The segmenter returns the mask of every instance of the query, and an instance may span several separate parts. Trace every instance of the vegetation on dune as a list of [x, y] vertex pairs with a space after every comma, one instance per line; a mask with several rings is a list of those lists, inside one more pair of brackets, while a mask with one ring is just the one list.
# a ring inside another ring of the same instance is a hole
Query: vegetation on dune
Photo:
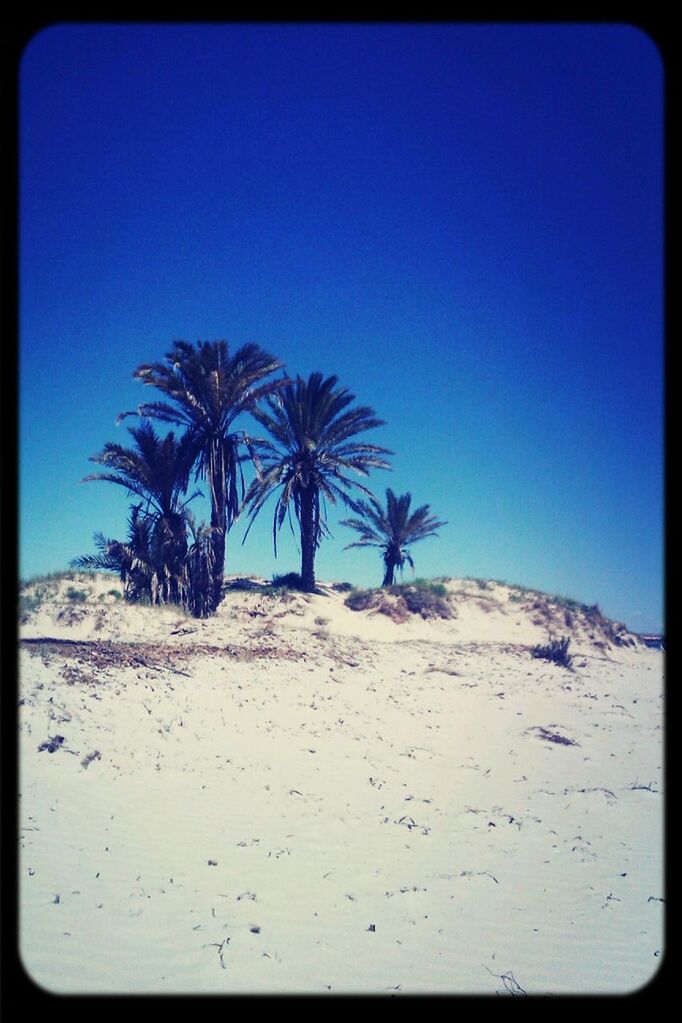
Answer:
[[356, 547], [373, 547], [381, 550], [384, 567], [384, 575], [382, 586], [387, 587], [393, 585], [396, 568], [402, 572], [406, 563], [415, 568], [409, 549], [412, 544], [431, 536], [437, 535], [436, 530], [446, 524], [432, 516], [428, 505], [421, 506], [410, 513], [411, 495], [407, 493], [397, 497], [389, 487], [386, 491], [386, 505], [384, 509], [374, 496], [370, 495], [368, 502], [358, 500], [357, 505], [361, 518], [343, 520], [341, 524], [347, 526], [360, 534], [359, 540], [346, 546], [345, 550]]
[[424, 619], [442, 618], [447, 619], [454, 617], [452, 608], [448, 600], [434, 587], [405, 584], [398, 586], [392, 586], [389, 591], [397, 595], [411, 613], [420, 615]]
[[57, 593], [59, 583], [63, 581], [74, 581], [74, 573], [65, 571], [58, 571], [39, 575], [20, 581], [18, 600], [18, 611], [20, 623], [24, 623], [30, 615], [34, 613], [47, 601], [53, 598]]
[[377, 594], [377, 590], [373, 589], [353, 589], [345, 599], [343, 604], [354, 611], [362, 611], [375, 607], [378, 602]]
[[37, 611], [48, 597], [48, 596], [42, 589], [30, 594], [20, 592], [18, 606], [19, 621], [23, 623], [27, 620], [29, 616]]
[[572, 667], [572, 655], [568, 655], [568, 648], [570, 644], [570, 637], [567, 636], [560, 639], [552, 639], [548, 644], [534, 646], [531, 651], [531, 657], [538, 659], [543, 659], [569, 669]]
[[406, 620], [412, 614], [419, 614], [424, 620], [437, 618], [448, 619], [454, 617], [453, 607], [447, 597], [447, 588], [441, 583], [418, 580], [413, 583], [395, 585], [372, 589], [357, 589], [352, 591], [344, 601], [344, 605], [355, 611], [374, 610], [388, 615], [396, 620]]
[[272, 581], [272, 587], [281, 589], [303, 590], [303, 581], [301, 575], [296, 572], [290, 572], [282, 575], [273, 574]]
[[477, 577], [465, 576], [465, 581], [474, 583], [482, 590], [487, 590], [491, 589], [494, 581], [482, 578]]
[[276, 556], [277, 533], [287, 517], [292, 528], [291, 509], [298, 522], [300, 535], [302, 588], [307, 592], [315, 591], [315, 555], [323, 537], [330, 535], [325, 518], [325, 501], [335, 504], [339, 500], [354, 511], [360, 511], [359, 506], [348, 494], [355, 488], [370, 496], [368, 489], [348, 473], [366, 477], [373, 468], [390, 468], [385, 456], [391, 454], [387, 449], [364, 441], [352, 440], [359, 434], [383, 424], [370, 407], [348, 408], [356, 398], [346, 389], [339, 386], [335, 376], [325, 378], [319, 373], [312, 373], [307, 381], [299, 377], [293, 382], [287, 382], [278, 393], [266, 398], [264, 407], [254, 410], [254, 416], [273, 438], [255, 442], [257, 456], [254, 461], [257, 474], [246, 495], [245, 505], [251, 516], [244, 540], [256, 517], [270, 496], [278, 492], [273, 521], [273, 545]]
[[20, 587], [22, 590], [28, 587], [38, 585], [54, 585], [64, 580], [71, 581], [75, 581], [75, 573], [71, 571], [60, 570], [48, 573], [36, 575], [20, 581]]
[[[61, 591], [61, 600], [71, 605], [85, 603], [93, 596], [92, 579], [88, 578], [89, 573], [79, 573], [63, 570], [34, 576], [19, 581], [18, 606], [19, 621], [23, 624], [43, 606], [58, 599]], [[123, 594], [117, 589], [106, 594], [100, 594], [97, 599], [101, 601], [115, 592], [119, 600]], [[78, 583], [64, 587], [59, 585], [66, 583]]]

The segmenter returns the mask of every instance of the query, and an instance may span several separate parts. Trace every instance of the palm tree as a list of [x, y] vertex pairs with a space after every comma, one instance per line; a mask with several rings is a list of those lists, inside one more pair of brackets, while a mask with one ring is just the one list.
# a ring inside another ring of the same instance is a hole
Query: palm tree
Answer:
[[[222, 598], [226, 536], [238, 514], [245, 490], [241, 464], [246, 457], [253, 455], [250, 439], [243, 431], [230, 432], [236, 417], [242, 413], [252, 411], [258, 401], [286, 383], [286, 379], [263, 382], [272, 373], [283, 368], [281, 362], [254, 344], [244, 345], [231, 355], [226, 341], [198, 342], [196, 347], [185, 341], [175, 341], [165, 363], [141, 364], [132, 375], [147, 385], [157, 387], [173, 404], [164, 401], [141, 404], [136, 412], [122, 413], [118, 421], [128, 415], [148, 416], [187, 429], [196, 479], [205, 478], [208, 484], [211, 507], [211, 533], [213, 584], [210, 605], [214, 611]], [[245, 446], [249, 456], [241, 454]]]
[[341, 524], [360, 532], [361, 539], [343, 549], [372, 546], [382, 550], [385, 572], [382, 587], [393, 585], [395, 568], [402, 570], [405, 562], [415, 568], [407, 547], [415, 542], [436, 534], [437, 529], [447, 524], [437, 520], [429, 514], [429, 505], [422, 506], [410, 514], [411, 495], [407, 493], [399, 497], [395, 496], [391, 489], [387, 489], [385, 510], [374, 496], [370, 494], [370, 502], [357, 501], [359, 511], [364, 518], [343, 520]]
[[115, 442], [108, 442], [101, 453], [91, 456], [90, 460], [104, 467], [108, 471], [89, 474], [83, 481], [102, 480], [121, 486], [130, 494], [142, 500], [133, 508], [129, 522], [129, 542], [125, 545], [96, 534], [96, 544], [102, 553], [94, 558], [112, 564], [86, 565], [87, 558], [81, 560], [80, 567], [112, 567], [131, 580], [129, 588], [133, 600], [135, 595], [148, 589], [152, 603], [167, 601], [182, 602], [182, 578], [184, 558], [187, 552], [186, 528], [187, 522], [187, 505], [201, 492], [195, 491], [188, 499], [182, 500], [193, 455], [189, 437], [176, 441], [173, 432], [161, 439], [150, 423], [143, 423], [140, 427], [128, 429], [137, 447], [129, 449]]
[[304, 591], [313, 592], [315, 588], [314, 559], [322, 537], [329, 534], [324, 513], [326, 499], [335, 504], [338, 497], [354, 511], [358, 507], [346, 491], [355, 488], [369, 495], [367, 488], [347, 475], [349, 471], [365, 477], [372, 468], [391, 468], [383, 456], [393, 454], [383, 447], [350, 439], [358, 434], [383, 424], [369, 407], [347, 408], [356, 398], [346, 388], [337, 388], [338, 379], [334, 376], [324, 379], [321, 373], [312, 373], [307, 381], [298, 376], [295, 382], [286, 381], [278, 394], [267, 397], [266, 408], [255, 409], [253, 414], [275, 441], [261, 440], [255, 443], [258, 450], [255, 462], [258, 475], [249, 488], [244, 502], [250, 513], [250, 521], [244, 540], [264, 503], [275, 490], [281, 489], [274, 511], [273, 536], [275, 556], [277, 532], [288, 515], [291, 524], [291, 504], [300, 526], [301, 550], [301, 578]]

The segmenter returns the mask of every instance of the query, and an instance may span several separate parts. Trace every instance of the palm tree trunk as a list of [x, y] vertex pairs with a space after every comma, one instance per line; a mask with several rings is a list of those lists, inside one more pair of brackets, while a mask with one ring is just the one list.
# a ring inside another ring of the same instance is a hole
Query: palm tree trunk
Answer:
[[211, 560], [213, 568], [211, 587], [211, 604], [213, 610], [217, 609], [222, 599], [223, 592], [224, 570], [226, 539], [224, 524], [220, 525], [220, 516], [215, 517], [212, 515], [211, 523], [215, 530], [211, 538], [212, 555]]
[[382, 587], [387, 587], [393, 585], [394, 581], [394, 574], [395, 566], [393, 562], [386, 563], [386, 568], [384, 578], [382, 583]]
[[212, 572], [210, 601], [212, 612], [217, 609], [222, 600], [226, 544], [226, 516], [225, 473], [222, 458], [216, 467], [211, 487], [211, 525], [213, 529], [211, 540], [212, 558], [211, 556]]
[[305, 592], [314, 592], [315, 588], [314, 560], [315, 556], [315, 541], [314, 502], [315, 496], [313, 488], [306, 488], [301, 493], [300, 509], [301, 541], [301, 571], [302, 587]]

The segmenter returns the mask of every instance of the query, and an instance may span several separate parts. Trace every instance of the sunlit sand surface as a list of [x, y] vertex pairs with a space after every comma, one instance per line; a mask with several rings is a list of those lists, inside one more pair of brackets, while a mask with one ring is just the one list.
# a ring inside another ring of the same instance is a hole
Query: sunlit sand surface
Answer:
[[[578, 613], [571, 622], [512, 587], [448, 581], [455, 618], [424, 621], [416, 614], [401, 622], [375, 610], [352, 612], [332, 587], [312, 597], [231, 590], [214, 619], [196, 622], [172, 610], [126, 606], [109, 594], [117, 580], [84, 577], [61, 584], [24, 618], [20, 659], [20, 953], [34, 982], [56, 993], [298, 993], [587, 994], [630, 993], [651, 981], [663, 959], [663, 657], [622, 632], [608, 635]], [[530, 646], [548, 640], [548, 615], [572, 637], [573, 670], [530, 656]], [[82, 586], [90, 594], [82, 604], [66, 598], [66, 588]]]

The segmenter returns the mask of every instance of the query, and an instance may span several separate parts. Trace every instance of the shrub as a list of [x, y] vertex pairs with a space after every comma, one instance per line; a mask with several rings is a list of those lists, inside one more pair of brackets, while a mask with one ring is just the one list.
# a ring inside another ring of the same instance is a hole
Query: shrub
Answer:
[[394, 602], [384, 597], [379, 597], [379, 602], [377, 608], [378, 612], [388, 617], [397, 624], [401, 624], [409, 620], [410, 616], [410, 612], [404, 599], [400, 595]]
[[553, 595], [548, 598], [549, 603], [555, 604], [557, 606], [570, 612], [577, 612], [581, 610], [586, 610], [586, 606], [582, 604], [573, 598], [567, 597], [560, 595]]
[[443, 584], [419, 579], [413, 583], [396, 585], [389, 587], [389, 592], [402, 599], [407, 610], [413, 613], [420, 614], [424, 619], [453, 617], [452, 609], [447, 599], [448, 590]]
[[77, 603], [82, 603], [87, 600], [88, 594], [86, 590], [79, 590], [73, 587], [69, 587], [66, 591], [66, 598]]
[[331, 587], [335, 592], [351, 592], [354, 588], [352, 583], [343, 581], [343, 582], [333, 583]]
[[272, 582], [273, 589], [288, 589], [303, 590], [302, 578], [300, 574], [296, 572], [290, 572], [283, 575], [273, 575]]
[[546, 645], [537, 645], [531, 649], [531, 653], [532, 657], [546, 660], [570, 669], [572, 665], [572, 656], [568, 654], [568, 649], [570, 642], [570, 637], [566, 636], [565, 638], [552, 640]]
[[[406, 620], [408, 612], [421, 615], [423, 619], [442, 618], [453, 618], [453, 612], [450, 604], [446, 598], [447, 589], [443, 584], [419, 580], [411, 584], [395, 584], [386, 588], [365, 590], [353, 590], [344, 602], [351, 610], [360, 611], [375, 608], [381, 612], [402, 621]], [[392, 603], [385, 598], [389, 595], [398, 598], [397, 604]]]
[[115, 589], [111, 589], [107, 591], [107, 596], [111, 596], [117, 600], [122, 600], [122, 594], [119, 590]]
[[441, 618], [448, 619], [453, 616], [451, 607], [446, 599], [434, 589], [429, 586], [413, 586], [400, 587], [399, 595], [410, 612], [420, 614], [423, 619]]
[[354, 589], [345, 599], [344, 604], [352, 610], [357, 611], [365, 610], [376, 605], [377, 601], [376, 591], [369, 589]]

